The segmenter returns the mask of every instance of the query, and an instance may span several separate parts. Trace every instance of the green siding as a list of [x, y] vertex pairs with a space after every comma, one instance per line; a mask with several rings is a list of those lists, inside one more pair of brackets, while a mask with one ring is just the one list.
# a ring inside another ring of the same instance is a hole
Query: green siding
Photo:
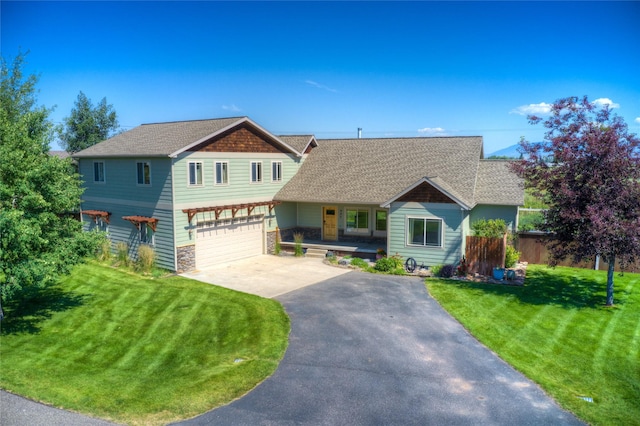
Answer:
[[471, 211], [470, 224], [478, 220], [487, 219], [485, 220], [494, 219], [504, 219], [511, 232], [516, 232], [518, 208], [517, 206], [480, 205], [478, 205]]
[[[158, 220], [153, 247], [156, 253], [157, 266], [175, 271], [174, 259], [173, 216], [171, 210], [157, 209], [151, 206], [129, 206], [118, 203], [103, 202], [83, 202], [83, 210], [103, 210], [111, 213], [110, 222], [108, 226], [108, 234], [114, 250], [117, 242], [124, 242], [128, 244], [130, 257], [134, 259], [137, 257], [137, 251], [140, 244], [140, 238], [137, 228], [131, 223], [121, 218], [124, 216], [137, 215], [157, 218]], [[88, 217], [84, 216], [83, 219], [86, 231], [95, 228], [96, 224]]]
[[[427, 266], [443, 264], [457, 264], [463, 256], [463, 235], [466, 212], [456, 205], [425, 203], [393, 203], [390, 210], [389, 223], [388, 254], [398, 254], [404, 259], [411, 257], [415, 259], [419, 264], [423, 263]], [[407, 245], [407, 217], [419, 217], [438, 218], [442, 219], [444, 228], [443, 247], [439, 248], [431, 247], [416, 247]]]
[[[298, 170], [301, 163], [299, 159], [286, 154], [255, 154], [255, 156], [239, 156], [231, 154], [218, 153], [214, 157], [213, 153], [190, 153], [177, 159], [174, 165], [174, 174], [175, 182], [174, 187], [176, 204], [193, 206], [198, 205], [204, 206], [213, 205], [220, 201], [227, 203], [271, 199]], [[188, 166], [189, 162], [203, 162], [203, 186], [188, 186]], [[215, 165], [216, 161], [224, 161], [228, 163], [229, 182], [225, 185], [215, 185]], [[262, 161], [262, 183], [250, 183], [250, 164], [254, 161]], [[282, 161], [282, 182], [271, 183], [271, 161]]]

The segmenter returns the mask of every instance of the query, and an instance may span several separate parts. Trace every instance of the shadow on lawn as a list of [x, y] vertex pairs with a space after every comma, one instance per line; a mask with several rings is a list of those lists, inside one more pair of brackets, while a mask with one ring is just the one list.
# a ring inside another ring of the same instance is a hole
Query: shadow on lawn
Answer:
[[[553, 304], [568, 308], [602, 308], [606, 302], [606, 283], [566, 273], [556, 270], [550, 269], [546, 270], [528, 270], [524, 286], [515, 287], [483, 283], [466, 284], [483, 291], [506, 295], [512, 295], [524, 303], [539, 305]], [[624, 303], [624, 299], [620, 297], [622, 291], [616, 290], [616, 304]]]
[[56, 286], [45, 288], [21, 298], [17, 298], [6, 303], [5, 309], [5, 318], [0, 324], [0, 334], [4, 335], [13, 334], [36, 334], [41, 330], [40, 324], [51, 317], [54, 313], [63, 311], [77, 307], [82, 305], [87, 297], [67, 292]]

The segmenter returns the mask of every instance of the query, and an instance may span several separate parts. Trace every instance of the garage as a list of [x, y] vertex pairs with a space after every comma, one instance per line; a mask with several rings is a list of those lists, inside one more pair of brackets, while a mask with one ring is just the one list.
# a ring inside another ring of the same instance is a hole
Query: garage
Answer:
[[262, 215], [203, 222], [198, 223], [196, 242], [196, 268], [200, 269], [231, 261], [263, 254], [263, 246], [264, 234], [263, 229], [264, 217]]

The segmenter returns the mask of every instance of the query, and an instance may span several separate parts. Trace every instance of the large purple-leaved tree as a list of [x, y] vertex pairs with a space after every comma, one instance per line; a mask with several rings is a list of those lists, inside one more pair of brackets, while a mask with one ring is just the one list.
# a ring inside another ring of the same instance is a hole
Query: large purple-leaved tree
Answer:
[[543, 124], [547, 130], [544, 142], [533, 143], [522, 140], [519, 145], [524, 159], [513, 164], [513, 170], [525, 179], [526, 185], [544, 199], [550, 207], [545, 216], [544, 230], [551, 234], [547, 244], [550, 252], [550, 264], [555, 265], [560, 260], [570, 257], [575, 261], [593, 259], [598, 255], [608, 266], [606, 306], [613, 306], [614, 280], [614, 267], [616, 260], [623, 265], [640, 258], [640, 139], [634, 134], [629, 133], [624, 120], [611, 112], [608, 106], [602, 107], [585, 98], [572, 97], [558, 100], [552, 105], [550, 117], [546, 119], [536, 116], [528, 116], [530, 124]]

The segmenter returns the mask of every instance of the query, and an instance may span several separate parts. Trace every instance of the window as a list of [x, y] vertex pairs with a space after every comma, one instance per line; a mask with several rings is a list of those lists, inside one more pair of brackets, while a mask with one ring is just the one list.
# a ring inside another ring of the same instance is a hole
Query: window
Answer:
[[382, 231], [386, 232], [387, 230], [387, 211], [383, 210], [377, 210], [376, 213], [375, 230], [378, 231]]
[[203, 185], [203, 166], [202, 162], [188, 162], [189, 182], [189, 186], [199, 186]]
[[369, 211], [367, 210], [351, 209], [346, 209], [346, 231], [349, 233], [369, 233], [369, 221], [368, 217]]
[[137, 162], [137, 181], [138, 185], [151, 185], [151, 180], [150, 163], [148, 162]]
[[140, 242], [145, 244], [154, 245], [154, 234], [152, 230], [150, 229], [146, 223], [140, 223], [140, 232], [139, 234], [140, 238]]
[[104, 183], [105, 181], [105, 166], [104, 162], [95, 162], [93, 163], [94, 169], [94, 182]]
[[408, 226], [407, 245], [434, 247], [442, 247], [442, 219], [415, 218], [408, 218]]
[[275, 162], [275, 161], [271, 163], [272, 167], [272, 172], [271, 181], [274, 182], [281, 182], [282, 180], [282, 162], [279, 161]]
[[215, 162], [215, 185], [228, 185], [228, 162]]
[[262, 181], [262, 162], [251, 162], [251, 183], [261, 183]]

